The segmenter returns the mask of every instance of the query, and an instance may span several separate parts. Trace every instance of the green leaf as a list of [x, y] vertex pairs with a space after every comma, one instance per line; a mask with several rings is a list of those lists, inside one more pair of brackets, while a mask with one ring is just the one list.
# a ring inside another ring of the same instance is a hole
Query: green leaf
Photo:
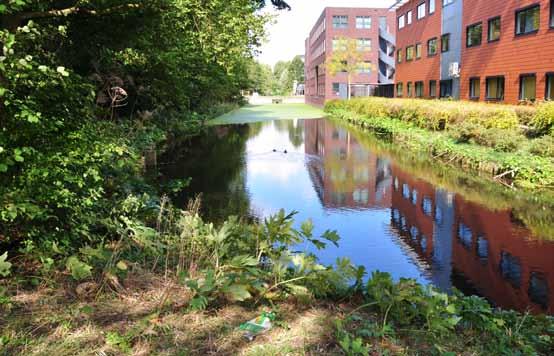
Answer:
[[0, 255], [0, 276], [6, 277], [10, 274], [10, 270], [12, 265], [9, 261], [8, 263], [7, 260], [8, 255], [6, 251], [4, 254]]
[[116, 266], [119, 270], [126, 271], [128, 268], [127, 264], [123, 261], [119, 261], [116, 265]]
[[248, 290], [248, 285], [243, 285], [236, 284], [229, 286], [226, 291], [226, 294], [228, 298], [232, 301], [243, 301], [252, 297], [249, 291]]
[[8, 166], [4, 164], [0, 164], [0, 173], [4, 173], [7, 172], [8, 168]]
[[66, 266], [75, 280], [82, 280], [92, 276], [92, 267], [89, 265], [81, 261], [75, 256], [72, 256], [67, 259]]

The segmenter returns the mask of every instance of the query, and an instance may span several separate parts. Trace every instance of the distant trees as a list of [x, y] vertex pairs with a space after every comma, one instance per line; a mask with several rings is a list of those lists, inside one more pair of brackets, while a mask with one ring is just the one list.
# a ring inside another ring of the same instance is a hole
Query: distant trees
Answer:
[[254, 61], [250, 64], [248, 74], [250, 86], [250, 90], [257, 92], [262, 95], [291, 95], [293, 91], [294, 82], [300, 83], [304, 83], [304, 63], [301, 56], [296, 56], [290, 61], [278, 61], [274, 66], [272, 70], [270, 66]]

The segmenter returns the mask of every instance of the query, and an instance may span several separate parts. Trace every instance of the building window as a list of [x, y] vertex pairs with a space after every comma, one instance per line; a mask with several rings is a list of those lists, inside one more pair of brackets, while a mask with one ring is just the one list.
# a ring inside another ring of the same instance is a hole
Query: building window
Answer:
[[441, 36], [441, 52], [444, 53], [449, 51], [450, 38], [450, 34], [445, 34]]
[[426, 14], [426, 3], [424, 2], [417, 6], [417, 18], [418, 20], [424, 18]]
[[479, 99], [480, 95], [480, 78], [471, 78], [470, 81], [469, 85], [470, 87], [470, 94], [469, 92], [470, 99]]
[[398, 97], [402, 97], [403, 95], [403, 83], [397, 83], [396, 86], [396, 96]]
[[429, 95], [431, 98], [435, 98], [436, 96], [436, 82], [435, 80], [431, 80], [429, 83]]
[[371, 29], [372, 22], [372, 18], [368, 16], [357, 16], [356, 19], [356, 28], [359, 29]]
[[344, 29], [348, 27], [348, 16], [345, 16], [340, 15], [336, 16], [333, 16], [333, 28], [338, 29]]
[[406, 48], [406, 61], [410, 61], [413, 60], [414, 54], [414, 47], [412, 46], [410, 46]]
[[359, 64], [358, 69], [358, 73], [366, 74], [370, 74], [371, 72], [371, 61], [364, 61], [364, 62]]
[[424, 87], [424, 83], [421, 81], [415, 83], [415, 96], [419, 98], [423, 97]]
[[399, 17], [398, 18], [398, 28], [401, 29], [405, 27], [405, 16], [403, 15]]
[[538, 31], [539, 26], [540, 22], [540, 5], [532, 5], [534, 6], [520, 10], [516, 12], [516, 35], [519, 35], [531, 33]]
[[408, 11], [406, 17], [407, 15], [407, 23], [408, 25], [412, 24], [412, 11], [410, 11], [412, 10]]
[[422, 54], [422, 44], [418, 43], [420, 44], [416, 44], [415, 49], [415, 55], [416, 59], [420, 59]]
[[357, 47], [358, 51], [371, 51], [371, 39], [365, 38], [361, 38], [357, 40]]
[[502, 76], [497, 77], [488, 77], [486, 80], [486, 96], [487, 100], [504, 100], [504, 77]]
[[512, 255], [506, 252], [502, 251], [501, 254], [500, 265], [500, 269], [502, 276], [510, 282], [515, 288], [519, 288], [521, 284], [522, 272], [521, 260], [519, 258]]
[[501, 31], [501, 20], [500, 16], [492, 19], [491, 18], [488, 22], [488, 40], [489, 42], [496, 41], [500, 39]]
[[443, 0], [443, 6], [446, 6], [453, 3], [455, 0]]
[[448, 98], [452, 97], [452, 92], [453, 84], [452, 80], [442, 80], [440, 83], [440, 98]]
[[407, 84], [407, 97], [412, 97], [412, 84], [413, 83], [409, 82]]
[[403, 54], [402, 49], [398, 49], [397, 52], [397, 61], [398, 63], [402, 63], [403, 58]]
[[435, 11], [435, 0], [429, 0], [429, 14], [433, 14]]
[[551, 29], [552, 28], [554, 28], [554, 0], [551, 0], [550, 5], [550, 21], [549, 21]]
[[429, 40], [427, 44], [427, 48], [428, 56], [433, 56], [437, 54], [437, 38], [433, 38]]
[[332, 83], [332, 90], [335, 95], [340, 95], [340, 83]]
[[534, 101], [536, 98], [536, 74], [526, 74], [520, 76], [520, 87], [519, 100], [525, 100]]
[[554, 73], [548, 73], [546, 76], [546, 94], [545, 99], [547, 100], [554, 101]]
[[466, 43], [467, 47], [471, 47], [480, 45], [482, 40], [482, 23], [476, 23], [478, 24], [471, 25], [467, 27], [467, 34]]

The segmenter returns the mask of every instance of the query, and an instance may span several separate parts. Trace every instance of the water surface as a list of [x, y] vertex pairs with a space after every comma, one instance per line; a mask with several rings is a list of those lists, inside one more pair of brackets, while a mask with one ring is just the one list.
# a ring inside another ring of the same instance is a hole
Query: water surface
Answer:
[[[553, 313], [554, 263], [554, 243], [548, 240], [553, 236], [541, 236], [523, 222], [529, 210], [537, 206], [513, 208], [510, 202], [496, 199], [485, 205], [478, 189], [465, 182], [465, 195], [435, 184], [428, 169], [417, 169], [402, 153], [390, 154], [375, 141], [362, 139], [368, 135], [325, 119], [309, 120], [271, 120], [263, 122], [210, 127], [205, 135], [186, 147], [178, 148], [167, 154], [162, 171], [165, 179], [192, 177], [191, 186], [178, 197], [177, 202], [184, 205], [189, 198], [202, 193], [204, 213], [209, 219], [220, 221], [230, 215], [265, 217], [281, 209], [298, 211], [297, 222], [312, 219], [318, 233], [328, 229], [337, 230], [341, 238], [338, 248], [331, 246], [317, 253], [322, 263], [332, 264], [338, 256], [349, 257], [354, 264], [365, 266], [368, 271], [377, 270], [388, 272], [395, 278], [408, 277], [425, 284], [431, 283], [448, 292], [453, 286], [469, 294], [479, 294], [502, 307]], [[550, 224], [548, 211], [546, 215], [546, 224]]]

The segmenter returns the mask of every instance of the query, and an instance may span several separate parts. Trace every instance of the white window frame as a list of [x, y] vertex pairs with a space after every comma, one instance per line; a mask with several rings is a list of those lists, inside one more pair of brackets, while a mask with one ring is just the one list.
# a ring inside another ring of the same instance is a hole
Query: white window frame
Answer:
[[429, 0], [429, 14], [433, 14], [435, 11], [435, 0]]
[[426, 2], [423, 2], [417, 6], [417, 19], [419, 20], [423, 19], [426, 15]]
[[356, 29], [371, 29], [372, 25], [372, 20], [371, 16], [356, 16]]
[[404, 28], [406, 24], [405, 21], [405, 15], [400, 15], [402, 16], [398, 17], [398, 28], [400, 29]]
[[411, 9], [410, 11], [408, 11], [406, 15], [407, 17], [407, 25], [413, 24], [412, 23], [412, 13], [413, 13]]

